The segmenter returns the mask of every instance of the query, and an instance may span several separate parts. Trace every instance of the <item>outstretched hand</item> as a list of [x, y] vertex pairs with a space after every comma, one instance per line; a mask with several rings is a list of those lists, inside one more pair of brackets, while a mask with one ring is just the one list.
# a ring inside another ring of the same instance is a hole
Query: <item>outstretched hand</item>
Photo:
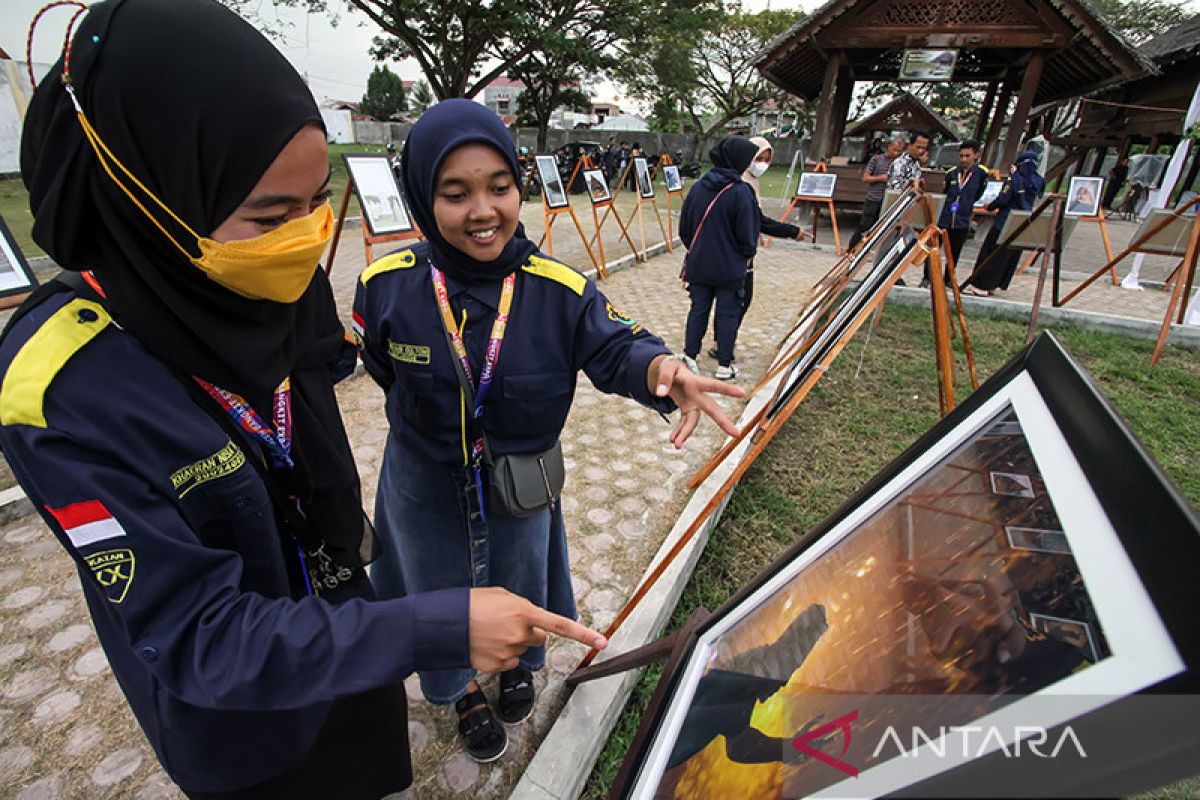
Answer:
[[707, 415], [727, 434], [733, 436], [738, 433], [738, 428], [722, 410], [712, 395], [718, 394], [733, 397], [743, 397], [745, 393], [740, 387], [718, 380], [697, 375], [679, 360], [668, 360], [666, 356], [659, 356], [651, 362], [648, 376], [655, 396], [672, 398], [680, 412], [680, 417], [670, 433], [669, 441], [679, 450], [696, 428], [703, 413]]
[[497, 587], [470, 589], [469, 622], [469, 648], [471, 665], [482, 673], [494, 673], [508, 670], [517, 666], [521, 655], [529, 648], [545, 645], [548, 633], [575, 640], [599, 651], [608, 645], [605, 637], [579, 623], [540, 608], [523, 598]]

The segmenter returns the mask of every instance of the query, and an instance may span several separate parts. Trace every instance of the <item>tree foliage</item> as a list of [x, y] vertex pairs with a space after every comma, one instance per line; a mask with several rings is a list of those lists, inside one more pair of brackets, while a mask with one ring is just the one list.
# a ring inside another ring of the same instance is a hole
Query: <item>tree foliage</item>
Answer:
[[409, 95], [409, 114], [414, 117], [419, 117], [427, 109], [436, 102], [433, 94], [427, 81], [422, 79], [416, 82], [411, 88]]
[[407, 111], [404, 89], [402, 80], [385, 65], [375, 66], [368, 78], [366, 92], [362, 98], [360, 108], [361, 112], [379, 120], [386, 120], [396, 114]]
[[1170, 0], [1092, 0], [1093, 4], [1110, 24], [1134, 44], [1141, 44], [1183, 22], [1193, 16], [1186, 3]]

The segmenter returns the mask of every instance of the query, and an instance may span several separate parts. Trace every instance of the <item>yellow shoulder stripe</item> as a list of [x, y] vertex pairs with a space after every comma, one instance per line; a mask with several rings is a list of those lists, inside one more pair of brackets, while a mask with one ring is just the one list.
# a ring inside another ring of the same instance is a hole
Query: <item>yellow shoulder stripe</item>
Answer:
[[100, 304], [84, 299], [75, 299], [65, 305], [52, 315], [23, 345], [11, 363], [0, 388], [0, 424], [9, 425], [22, 424], [45, 428], [44, 397], [52, 381], [69, 360], [109, 324], [111, 317]]
[[587, 285], [587, 279], [582, 275], [571, 268], [558, 262], [535, 255], [530, 257], [529, 263], [522, 267], [523, 271], [557, 282], [569, 288], [578, 295], [582, 296]]
[[406, 249], [377, 260], [362, 273], [360, 280], [364, 286], [369, 280], [379, 274], [395, 270], [412, 268], [416, 263], [416, 255], [411, 249]]

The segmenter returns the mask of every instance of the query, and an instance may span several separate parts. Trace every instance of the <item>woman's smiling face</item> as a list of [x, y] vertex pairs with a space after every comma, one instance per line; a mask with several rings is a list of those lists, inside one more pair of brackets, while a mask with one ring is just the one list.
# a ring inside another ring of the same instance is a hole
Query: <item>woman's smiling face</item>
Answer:
[[519, 219], [521, 200], [516, 181], [506, 160], [491, 146], [484, 144], [469, 144], [454, 150], [444, 161], [437, 176], [433, 210], [439, 231], [449, 244], [475, 260], [483, 262], [495, 260], [515, 234]]

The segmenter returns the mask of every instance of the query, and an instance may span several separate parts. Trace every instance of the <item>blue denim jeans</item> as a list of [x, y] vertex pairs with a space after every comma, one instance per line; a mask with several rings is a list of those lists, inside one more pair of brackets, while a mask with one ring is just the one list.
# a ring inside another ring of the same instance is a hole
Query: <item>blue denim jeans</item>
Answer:
[[[574, 619], [576, 612], [560, 505], [520, 519], [480, 510], [473, 472], [463, 467], [447, 467], [428, 461], [389, 436], [382, 464], [376, 500], [375, 523], [381, 553], [371, 568], [371, 580], [380, 598], [392, 598], [445, 588], [501, 586], [550, 611]], [[419, 674], [423, 694], [432, 704], [452, 704], [463, 696], [476, 671], [469, 669], [427, 671]], [[529, 670], [540, 670], [545, 661], [544, 647], [528, 649], [519, 661]]]

